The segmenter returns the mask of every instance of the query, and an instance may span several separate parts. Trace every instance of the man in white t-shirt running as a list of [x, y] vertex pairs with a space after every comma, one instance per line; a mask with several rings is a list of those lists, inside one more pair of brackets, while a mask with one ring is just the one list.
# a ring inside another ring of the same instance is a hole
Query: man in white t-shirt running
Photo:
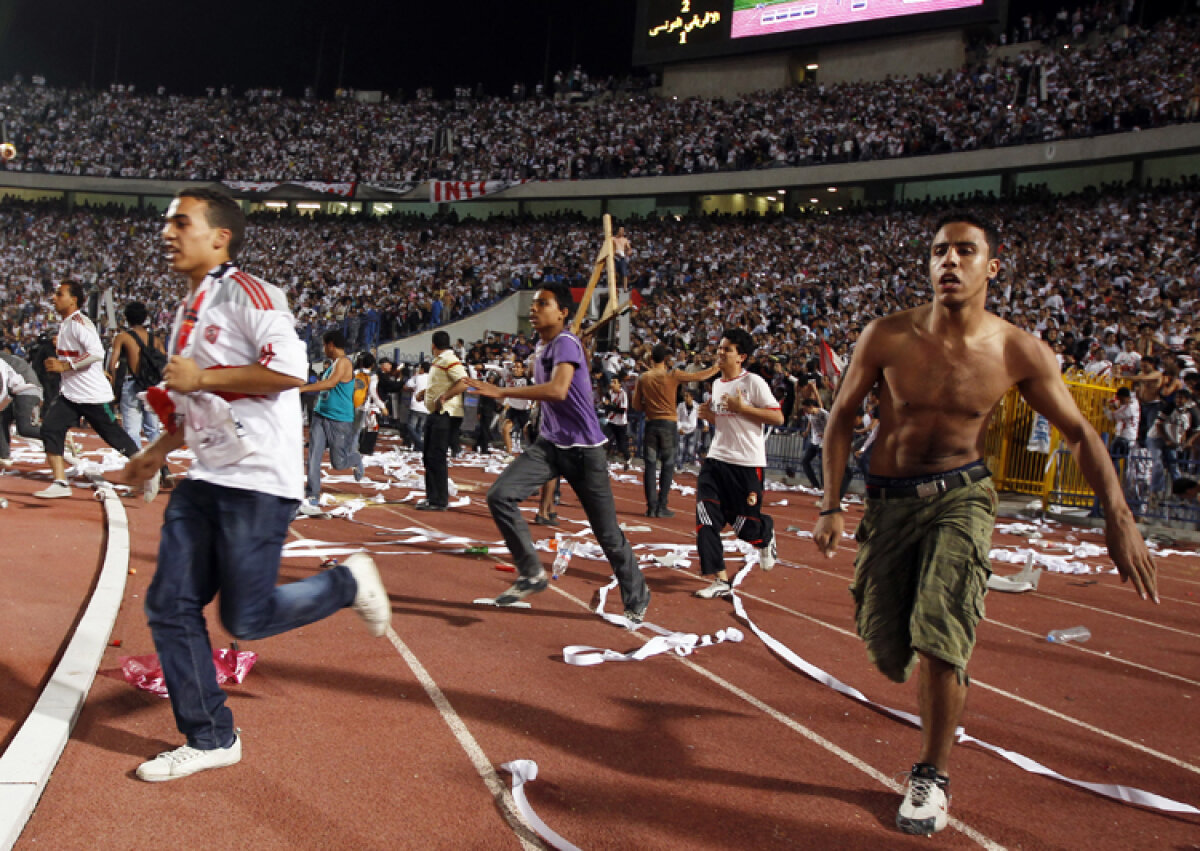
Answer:
[[304, 345], [295, 334], [295, 321], [282, 290], [239, 269], [234, 262], [245, 235], [245, 216], [236, 201], [218, 189], [181, 189], [166, 212], [162, 238], [172, 270], [186, 277], [189, 289], [176, 315], [163, 384], [147, 392], [162, 420], [163, 434], [129, 461], [123, 478], [134, 484], [157, 474], [168, 453], [187, 443], [196, 457], [185, 478], [174, 490], [164, 514], [156, 570], [145, 599], [145, 610], [179, 731], [186, 737], [186, 744], [140, 764], [135, 774], [146, 782], [172, 781], [204, 770], [232, 765], [241, 760], [241, 740], [217, 678], [203, 609], [220, 593], [220, 620], [231, 635], [242, 640], [264, 638], [307, 625], [352, 606], [376, 638], [385, 634], [390, 621], [391, 604], [372, 558], [361, 552], [298, 581], [277, 585], [282, 547], [304, 491], [302, 415], [298, 390], [309, 371]]
[[79, 310], [85, 295], [82, 284], [69, 280], [56, 289], [53, 299], [54, 309], [63, 319], [56, 341], [56, 356], [45, 360], [46, 371], [62, 375], [61, 391], [44, 415], [41, 435], [53, 476], [52, 485], [34, 493], [35, 497], [49, 499], [70, 497], [71, 489], [67, 481], [64, 457], [67, 432], [81, 417], [89, 423], [100, 437], [128, 458], [138, 451], [137, 445], [118, 423], [113, 409], [114, 393], [104, 371], [104, 348], [93, 322]]
[[744, 364], [755, 348], [753, 337], [743, 329], [727, 329], [718, 345], [717, 360], [720, 376], [714, 383], [711, 399], [700, 406], [699, 417], [714, 423], [715, 436], [701, 467], [697, 482], [697, 542], [702, 576], [713, 578], [711, 584], [694, 595], [704, 599], [730, 596], [732, 587], [725, 569], [721, 530], [730, 524], [738, 537], [758, 548], [761, 568], [769, 571], [776, 561], [776, 546], [772, 519], [761, 511], [766, 460], [764, 426], [780, 426], [784, 421], [782, 410], [765, 380], [758, 375], [745, 371]]

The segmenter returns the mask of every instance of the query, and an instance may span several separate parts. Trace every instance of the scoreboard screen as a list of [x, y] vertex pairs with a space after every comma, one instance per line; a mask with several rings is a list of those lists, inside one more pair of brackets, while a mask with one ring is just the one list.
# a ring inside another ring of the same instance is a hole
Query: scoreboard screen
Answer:
[[732, 38], [742, 38], [807, 29], [847, 25], [869, 21], [983, 6], [983, 0], [733, 0]]
[[638, 9], [633, 58], [636, 65], [646, 65], [834, 42], [843, 42], [928, 30], [998, 22], [1002, 0], [641, 0]]

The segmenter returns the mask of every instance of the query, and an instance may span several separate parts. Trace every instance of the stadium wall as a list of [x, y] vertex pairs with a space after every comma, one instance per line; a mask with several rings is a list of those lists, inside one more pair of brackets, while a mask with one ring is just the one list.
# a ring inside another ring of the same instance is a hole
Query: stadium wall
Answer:
[[521, 291], [506, 298], [486, 310], [396, 341], [388, 341], [380, 344], [377, 351], [377, 357], [389, 357], [396, 361], [412, 363], [422, 359], [429, 360], [431, 356], [432, 335], [435, 331], [444, 330], [449, 334], [452, 342], [460, 339], [472, 341], [485, 338], [489, 332], [511, 334], [522, 330], [522, 319], [527, 319], [529, 307], [533, 296], [533, 291]]
[[662, 95], [669, 97], [733, 98], [756, 91], [785, 88], [805, 78], [808, 65], [817, 64], [818, 81], [825, 84], [884, 80], [888, 77], [908, 77], [962, 67], [966, 59], [964, 38], [961, 29], [917, 34], [897, 38], [804, 47], [789, 50], [667, 65], [663, 70]]
[[819, 64], [819, 81], [825, 84], [872, 81], [881, 81], [888, 77], [909, 77], [960, 68], [967, 64], [963, 33], [959, 30], [921, 33], [900, 38], [840, 44], [820, 48], [815, 61]]

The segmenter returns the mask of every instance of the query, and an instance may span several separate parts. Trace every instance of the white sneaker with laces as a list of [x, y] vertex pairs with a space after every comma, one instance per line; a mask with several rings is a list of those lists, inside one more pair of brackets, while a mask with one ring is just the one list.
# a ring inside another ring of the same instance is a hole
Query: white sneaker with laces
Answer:
[[242, 758], [240, 736], [238, 736], [230, 747], [202, 750], [185, 745], [174, 750], [161, 753], [153, 759], [143, 763], [136, 769], [136, 775], [145, 782], [160, 782], [178, 779], [209, 769], [229, 766], [238, 763]]
[[320, 516], [325, 513], [316, 500], [310, 499], [306, 499], [300, 504], [299, 513], [306, 516]]
[[67, 498], [71, 496], [72, 492], [70, 485], [65, 482], [59, 481], [55, 481], [45, 489], [35, 492], [33, 496], [44, 499]]
[[948, 821], [948, 778], [938, 775], [935, 766], [928, 764], [921, 763], [914, 765], [909, 775], [909, 785], [896, 817], [897, 826], [904, 833], [915, 835], [930, 835], [945, 828]]
[[773, 532], [772, 537], [766, 546], [759, 549], [760, 567], [764, 572], [769, 571], [774, 567], [777, 559], [777, 550], [776, 539]]
[[718, 578], [705, 588], [694, 592], [694, 596], [704, 599], [712, 599], [722, 597], [729, 597], [732, 592], [732, 587], [729, 582]]
[[350, 571], [357, 584], [357, 590], [352, 607], [366, 623], [368, 630], [373, 637], [380, 637], [385, 634], [389, 625], [392, 611], [389, 597], [383, 584], [374, 560], [366, 553], [355, 553], [348, 557], [344, 563], [345, 567]]

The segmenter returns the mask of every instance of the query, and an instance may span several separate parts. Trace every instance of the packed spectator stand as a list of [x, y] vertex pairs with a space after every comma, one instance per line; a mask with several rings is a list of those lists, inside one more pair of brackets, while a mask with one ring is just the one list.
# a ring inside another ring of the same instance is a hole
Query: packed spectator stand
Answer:
[[[1019, 22], [1012, 40], [1042, 42], [987, 61], [1002, 45], [978, 45], [973, 63], [951, 74], [832, 86], [810, 84], [738, 98], [669, 100], [613, 81], [591, 81], [579, 70], [528, 96], [520, 86], [505, 100], [459, 90], [452, 101], [435, 101], [430, 93], [372, 104], [345, 95], [332, 101], [284, 98], [282, 91], [210, 91], [207, 97], [140, 94], [125, 86], [100, 94], [17, 81], [0, 87], [10, 133], [21, 150], [9, 169], [83, 175], [200, 179], [357, 180], [400, 188], [426, 178], [633, 177], [898, 157], [1120, 132], [1200, 118], [1196, 19], [1171, 17], [1146, 30], [1118, 19], [1112, 6], [1099, 4], [1071, 15]], [[676, 217], [625, 221], [634, 239], [633, 282], [645, 299], [632, 321], [633, 349], [626, 358], [599, 362], [598, 380], [635, 367], [655, 341], [668, 341], [684, 360], [703, 362], [727, 325], [746, 327], [760, 343], [755, 366], [768, 377], [793, 427], [803, 425], [797, 390], [818, 377], [818, 343], [845, 360], [868, 320], [924, 300], [926, 245], [932, 223], [951, 202], [856, 205], [828, 214]], [[1047, 340], [1064, 368], [1127, 376], [1134, 370], [1121, 350], [1181, 360], [1182, 377], [1196, 386], [1194, 328], [1200, 183], [1194, 178], [1175, 185], [1105, 187], [1066, 198], [1028, 189], [1004, 200], [977, 195], [952, 202], [980, 210], [1001, 225], [1003, 272], [993, 286], [992, 310]], [[595, 224], [577, 216], [492, 218], [305, 216], [272, 212], [253, 215], [242, 265], [286, 290], [315, 362], [322, 330], [338, 324], [355, 352], [452, 322], [518, 290], [556, 279], [583, 286], [597, 239]], [[8, 200], [0, 204], [0, 327], [5, 347], [27, 354], [56, 324], [47, 295], [68, 276], [110, 294], [117, 308], [134, 299], [149, 305], [152, 326], [168, 327], [180, 287], [162, 262], [156, 212]], [[479, 346], [475, 360], [508, 356]]]
[[[915, 203], [854, 209], [828, 215], [674, 218], [629, 222], [636, 246], [632, 279], [646, 300], [633, 319], [634, 357], [646, 344], [663, 339], [681, 351], [707, 351], [728, 323], [749, 328], [760, 341], [760, 355], [800, 369], [815, 356], [814, 341], [825, 340], [839, 356], [848, 356], [859, 331], [870, 318], [919, 303], [926, 295], [924, 272], [928, 230], [946, 204]], [[585, 284], [597, 238], [596, 225], [576, 217], [494, 218], [485, 222], [394, 217], [371, 219], [271, 214], [253, 215], [242, 263], [249, 270], [286, 288], [301, 326], [318, 330], [336, 322], [348, 330], [356, 350], [446, 323], [487, 306], [513, 290], [534, 287], [546, 279]], [[993, 292], [993, 310], [1049, 340], [1066, 366], [1084, 366], [1096, 353], [1093, 341], [1117, 352], [1123, 339], [1139, 337], [1139, 326], [1153, 325], [1161, 350], [1190, 348], [1199, 281], [1197, 234], [1200, 230], [1200, 182], [1150, 188], [1112, 187], [1067, 198], [1029, 193], [1015, 200], [961, 199], [1001, 223], [1003, 268]], [[24, 346], [55, 325], [47, 298], [54, 285], [69, 276], [113, 293], [115, 305], [136, 299], [148, 304], [154, 326], [168, 326], [179, 290], [160, 257], [158, 216], [121, 209], [72, 209], [46, 203], [10, 202], [0, 206], [0, 307], [6, 344]]]
[[226, 88], [199, 97], [140, 92], [123, 85], [101, 93], [14, 81], [0, 87], [10, 137], [21, 153], [6, 168], [32, 172], [111, 177], [203, 180], [352, 182], [406, 190], [427, 179], [500, 180], [613, 178], [685, 174], [884, 159], [1086, 137], [1197, 120], [1200, 115], [1200, 55], [1195, 18], [1171, 17], [1147, 29], [1121, 24], [1114, 6], [1104, 5], [1041, 25], [1020, 23], [1016, 38], [1044, 37], [1012, 56], [982, 44], [963, 68], [910, 78], [831, 85], [812, 82], [732, 99], [667, 98], [611, 80], [592, 82], [578, 69], [544, 95], [525, 95], [521, 85], [508, 97], [471, 96], [465, 89], [444, 102], [427, 96], [368, 103], [346, 95], [333, 100], [284, 97], [280, 90], [257, 89], [238, 97]]

